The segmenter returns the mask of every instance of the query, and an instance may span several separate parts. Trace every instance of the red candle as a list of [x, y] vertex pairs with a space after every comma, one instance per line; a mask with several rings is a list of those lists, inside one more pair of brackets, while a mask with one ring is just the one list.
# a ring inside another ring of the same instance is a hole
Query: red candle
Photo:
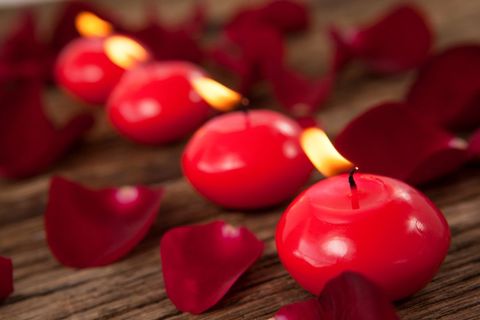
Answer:
[[55, 74], [57, 83], [68, 92], [79, 99], [88, 103], [95, 104], [101, 104], [106, 101], [110, 93], [125, 71], [125, 69], [117, 65], [107, 56], [104, 46], [106, 38], [78, 38], [67, 45], [60, 54], [55, 67]]
[[239, 209], [253, 209], [272, 206], [288, 199], [294, 195], [306, 181], [311, 173], [312, 167], [302, 150], [299, 141], [301, 130], [300, 126], [293, 120], [277, 112], [266, 110], [254, 110], [247, 112], [235, 112], [222, 115], [212, 119], [197, 131], [187, 145], [182, 158], [182, 166], [185, 175], [198, 192], [213, 202], [223, 207]]
[[[277, 227], [276, 238], [277, 249], [281, 260], [288, 271], [303, 287], [314, 294], [319, 294], [327, 282], [344, 271], [354, 271], [362, 274], [379, 285], [392, 300], [404, 298], [420, 290], [432, 279], [446, 255], [450, 241], [450, 234], [447, 222], [434, 204], [421, 193], [403, 182], [390, 178], [367, 174], [355, 174], [351, 173], [350, 177], [344, 174], [323, 180], [312, 186], [294, 200], [284, 213]], [[320, 129], [308, 129], [302, 137], [302, 143], [305, 148], [310, 147], [319, 136], [305, 138], [307, 131]], [[313, 163], [320, 168], [325, 165], [325, 157], [317, 157]], [[336, 155], [329, 154], [330, 161], [334, 159]], [[306, 150], [310, 157], [314, 155]]]
[[66, 46], [61, 52], [55, 66], [55, 75], [57, 83], [68, 92], [83, 101], [93, 104], [103, 104], [126, 70], [132, 68], [135, 64], [149, 59], [149, 54], [139, 43], [128, 37], [112, 34], [113, 27], [107, 22], [88, 12], [81, 12], [76, 19], [76, 26], [80, 34], [85, 36], [74, 40]]
[[202, 69], [188, 62], [174, 61], [170, 62], [154, 62], [145, 64], [128, 71], [115, 88], [110, 97], [107, 104], [108, 117], [115, 128], [123, 135], [137, 142], [149, 144], [157, 144], [171, 142], [182, 138], [196, 129], [209, 117], [211, 110], [206, 103], [192, 87], [191, 78], [206, 75]]

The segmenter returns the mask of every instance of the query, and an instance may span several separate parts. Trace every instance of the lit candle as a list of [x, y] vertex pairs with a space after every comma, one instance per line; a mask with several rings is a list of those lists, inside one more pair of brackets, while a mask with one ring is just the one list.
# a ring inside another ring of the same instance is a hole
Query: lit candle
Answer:
[[113, 91], [107, 103], [107, 111], [110, 122], [121, 134], [134, 141], [147, 144], [159, 144], [171, 142], [182, 138], [191, 133], [207, 120], [212, 112], [208, 105], [197, 93], [193, 88], [190, 79], [196, 76], [205, 76], [205, 71], [199, 67], [188, 62], [176, 61], [154, 62], [146, 63], [130, 70], [124, 75]]
[[[297, 197], [286, 210], [277, 226], [276, 241], [279, 257], [290, 274], [306, 289], [314, 294], [319, 294], [327, 282], [344, 271], [354, 271], [362, 274], [380, 286], [392, 300], [404, 298], [420, 290], [432, 279], [446, 255], [450, 241], [450, 233], [447, 222], [441, 213], [425, 195], [403, 182], [387, 177], [358, 173], [353, 169], [350, 174], [342, 174], [322, 180]], [[321, 129], [309, 128], [302, 135], [302, 145], [315, 166], [326, 175], [332, 175], [353, 166], [337, 152]], [[338, 164], [337, 170], [331, 168]]]
[[[257, 110], [232, 112], [215, 117], [209, 121], [197, 131], [186, 146], [182, 159], [182, 166], [185, 176], [200, 194], [220, 206], [237, 209], [256, 209], [275, 205], [292, 197], [306, 181], [311, 173], [312, 167], [301, 148], [299, 140], [301, 128], [295, 121], [277, 112], [261, 109]], [[245, 101], [239, 94], [208, 78], [195, 78], [192, 83], [201, 96], [212, 106], [225, 111]]]
[[[83, 12], [77, 16], [76, 21], [77, 28], [82, 37], [74, 40], [67, 45], [61, 52], [55, 66], [55, 75], [57, 83], [68, 92], [82, 101], [93, 104], [103, 104], [126, 70], [133, 67], [136, 62], [142, 62], [149, 59], [149, 54], [142, 46], [129, 37], [114, 35], [112, 26], [107, 22], [88, 12]], [[130, 58], [129, 64], [121, 63], [126, 61], [126, 57]]]

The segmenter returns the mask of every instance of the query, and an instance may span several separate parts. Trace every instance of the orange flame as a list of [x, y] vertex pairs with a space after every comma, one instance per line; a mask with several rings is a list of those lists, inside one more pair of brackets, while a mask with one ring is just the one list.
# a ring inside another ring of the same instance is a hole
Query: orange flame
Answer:
[[150, 55], [148, 51], [139, 43], [131, 38], [124, 36], [116, 35], [107, 38], [104, 43], [105, 52], [109, 59], [114, 63], [124, 69], [128, 69], [141, 62], [144, 62], [150, 59]]
[[304, 130], [301, 135], [300, 140], [303, 149], [307, 156], [320, 173], [327, 177], [348, 171], [354, 167], [352, 163], [343, 157], [335, 148], [324, 131], [318, 128], [311, 127]]
[[82, 36], [87, 37], [104, 37], [109, 35], [113, 32], [113, 28], [111, 24], [90, 12], [80, 12], [76, 17], [75, 21], [75, 25], [77, 30]]
[[242, 96], [238, 93], [232, 90], [220, 83], [210, 78], [205, 77], [201, 76], [196, 76], [191, 78], [191, 83], [195, 91], [210, 105], [214, 108], [220, 111], [224, 112], [229, 111], [233, 109], [243, 100]]

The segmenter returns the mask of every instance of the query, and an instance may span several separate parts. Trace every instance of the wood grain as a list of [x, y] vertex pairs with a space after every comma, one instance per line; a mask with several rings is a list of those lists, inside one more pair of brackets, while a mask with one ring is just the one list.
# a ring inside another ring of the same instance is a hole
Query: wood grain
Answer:
[[[97, 111], [98, 124], [86, 142], [46, 173], [23, 181], [0, 181], [0, 254], [14, 258], [16, 292], [0, 306], [0, 319], [268, 319], [282, 305], [310, 296], [290, 278], [277, 259], [274, 243], [274, 229], [285, 205], [263, 212], [252, 213], [222, 210], [199, 197], [182, 177], [179, 162], [184, 142], [162, 147], [148, 147], [135, 145], [116, 136], [106, 123], [102, 111]], [[126, 258], [110, 266], [86, 270], [72, 270], [59, 265], [52, 257], [45, 243], [42, 215], [45, 206], [48, 183], [51, 175], [64, 175], [93, 186], [128, 184], [162, 184], [167, 190], [157, 221], [145, 240]], [[233, 224], [245, 225], [267, 244], [263, 256], [238, 282], [227, 295], [213, 310], [196, 317], [178, 312], [167, 298], [163, 286], [158, 245], [160, 237], [169, 228], [185, 224], [205, 222], [221, 218]], [[421, 188], [444, 211], [452, 230], [453, 239], [449, 254], [439, 273], [427, 287], [412, 297], [396, 304], [402, 319], [480, 319], [480, 167], [471, 165], [444, 179]], [[315, 20], [311, 32], [288, 39], [289, 64], [313, 76], [325, 70], [330, 48], [325, 37], [327, 25], [334, 23], [347, 26], [366, 21], [392, 5], [394, 1], [373, 0], [355, 1], [316, 0], [310, 3]], [[318, 115], [331, 135], [335, 135], [351, 118], [379, 101], [401, 98], [412, 77], [411, 73], [387, 78], [373, 77], [353, 68], [341, 78], [330, 101]], [[418, 3], [430, 15], [438, 37], [437, 47], [441, 48], [460, 41], [480, 41], [480, 1], [423, 0]], [[52, 116], [60, 122], [81, 107], [57, 91], [50, 91], [46, 96]], [[210, 19], [213, 31], [239, 7], [245, 5], [241, 0], [229, 1], [208, 1]], [[160, 13], [173, 24], [187, 14], [193, 1], [160, 1]], [[135, 24], [141, 16], [141, 5], [133, 1], [108, 2], [99, 0], [104, 7], [114, 7]], [[41, 16], [46, 30], [56, 4], [45, 4], [35, 8]], [[9, 9], [0, 12], [1, 34], [13, 20], [16, 11]], [[261, 90], [255, 94], [259, 105], [275, 107], [277, 103]]]

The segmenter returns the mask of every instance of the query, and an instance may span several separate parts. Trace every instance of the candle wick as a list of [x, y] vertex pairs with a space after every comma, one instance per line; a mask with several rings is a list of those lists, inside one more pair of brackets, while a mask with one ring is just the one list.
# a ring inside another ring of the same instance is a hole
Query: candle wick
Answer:
[[249, 110], [250, 102], [248, 98], [242, 97], [242, 98], [239, 103], [239, 109], [244, 113], [245, 117], [246, 128], [250, 126], [249, 115]]
[[354, 174], [360, 169], [356, 166], [350, 171], [348, 180], [349, 180], [350, 187], [352, 190], [356, 190], [357, 188], [356, 181], [355, 183]]
[[354, 174], [360, 169], [357, 167], [355, 167], [350, 171], [348, 179], [351, 191], [351, 195], [352, 209], [359, 209], [359, 201], [358, 194], [357, 185], [354, 178]]

